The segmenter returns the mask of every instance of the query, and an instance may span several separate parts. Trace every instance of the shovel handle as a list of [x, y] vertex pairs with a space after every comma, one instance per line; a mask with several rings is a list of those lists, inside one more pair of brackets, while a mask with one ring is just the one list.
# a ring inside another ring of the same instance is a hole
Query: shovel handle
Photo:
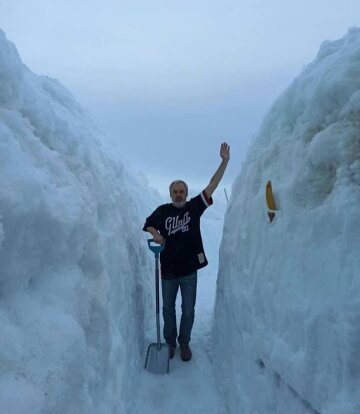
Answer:
[[160, 306], [159, 291], [159, 255], [163, 250], [165, 246], [165, 239], [163, 244], [159, 245], [160, 244], [154, 244], [156, 245], [152, 244], [155, 243], [154, 239], [148, 239], [148, 244], [151, 251], [155, 253], [155, 281], [156, 303], [156, 315], [157, 337], [157, 349], [159, 352], [161, 348], [160, 335], [160, 327], [159, 310]]
[[151, 243], [155, 243], [154, 239], [148, 239], [148, 244], [151, 251], [157, 255], [158, 255], [164, 250], [165, 246], [165, 240], [163, 244], [159, 245], [158, 244], [154, 245]]

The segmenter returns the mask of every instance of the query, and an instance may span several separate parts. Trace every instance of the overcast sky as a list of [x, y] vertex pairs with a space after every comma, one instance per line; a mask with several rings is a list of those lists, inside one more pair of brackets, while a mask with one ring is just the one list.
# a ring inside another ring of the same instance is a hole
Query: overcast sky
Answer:
[[95, 0], [0, 0], [0, 26], [16, 45], [25, 64], [34, 72], [56, 78], [72, 91], [77, 100], [86, 108], [103, 131], [120, 145], [124, 155], [136, 169], [142, 170], [149, 178], [151, 185], [161, 190], [172, 178], [184, 178], [191, 185], [206, 185], [220, 162], [218, 151], [222, 141], [227, 140], [231, 146], [231, 161], [223, 184], [229, 187], [241, 168], [250, 140], [256, 133], [262, 118], [273, 101], [301, 70], [303, 66], [313, 60], [322, 42], [342, 37], [350, 27], [360, 25], [360, 0], [305, 0], [294, 2], [287, 0], [252, 0], [244, 1], [222, 0], [161, 0]]

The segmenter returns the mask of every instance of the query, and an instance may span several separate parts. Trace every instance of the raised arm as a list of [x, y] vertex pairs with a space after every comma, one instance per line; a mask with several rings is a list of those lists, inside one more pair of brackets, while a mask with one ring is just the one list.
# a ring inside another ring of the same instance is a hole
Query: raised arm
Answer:
[[226, 169], [228, 163], [230, 159], [230, 146], [225, 142], [221, 144], [220, 152], [220, 156], [222, 159], [222, 161], [215, 173], [211, 179], [208, 185], [205, 189], [206, 195], [210, 198], [220, 182]]

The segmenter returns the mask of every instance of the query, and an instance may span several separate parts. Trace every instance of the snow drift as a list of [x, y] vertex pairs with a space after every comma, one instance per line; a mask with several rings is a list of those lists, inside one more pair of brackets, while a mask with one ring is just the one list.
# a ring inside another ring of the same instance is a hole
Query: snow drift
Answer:
[[[275, 102], [264, 121], [257, 138], [250, 149], [241, 173], [234, 184], [230, 204], [226, 215], [223, 240], [221, 246], [214, 334], [218, 377], [231, 413], [254, 414], [288, 413], [355, 414], [360, 412], [360, 254], [360, 29], [353, 28], [343, 39], [324, 43], [315, 59]], [[265, 188], [267, 180], [271, 179], [279, 211], [270, 225], [265, 200]]]
[[23, 65], [15, 48], [0, 30], [0, 317], [1, 325], [0, 362], [0, 406], [3, 413], [81, 413], [124, 412], [130, 403], [134, 377], [141, 368], [144, 343], [145, 314], [152, 301], [149, 275], [153, 273], [151, 257], [144, 249], [143, 219], [157, 201], [146, 185], [125, 168], [117, 151], [108, 144], [69, 92], [55, 80], [34, 74]]

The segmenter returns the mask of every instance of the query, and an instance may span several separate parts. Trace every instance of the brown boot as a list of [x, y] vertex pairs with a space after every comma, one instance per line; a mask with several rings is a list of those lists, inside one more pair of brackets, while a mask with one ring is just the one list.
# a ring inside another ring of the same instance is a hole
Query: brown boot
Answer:
[[180, 344], [181, 354], [181, 358], [183, 361], [187, 361], [191, 360], [192, 356], [192, 353], [190, 348], [188, 344]]
[[175, 355], [176, 343], [169, 343], [169, 356], [171, 360], [174, 356]]
[[176, 346], [170, 345], [170, 351], [169, 356], [170, 354], [170, 359], [172, 359], [174, 357], [175, 353]]

